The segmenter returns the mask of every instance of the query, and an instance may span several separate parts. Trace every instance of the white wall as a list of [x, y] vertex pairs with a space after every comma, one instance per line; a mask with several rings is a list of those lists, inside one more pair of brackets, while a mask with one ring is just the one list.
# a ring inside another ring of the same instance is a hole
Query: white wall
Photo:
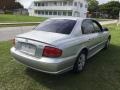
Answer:
[[[34, 13], [34, 10], [49, 10], [47, 9], [52, 10], [72, 10], [73, 12], [73, 16], [78, 16], [74, 14], [76, 13], [74, 12], [76, 12], [80, 13], [80, 17], [84, 17], [84, 19], [87, 15], [87, 8], [85, 8], [85, 6], [87, 3], [87, 1], [85, 0], [74, 0], [73, 5], [73, 6], [42, 6], [38, 7], [34, 6], [34, 1], [33, 4], [30, 6], [29, 11], [29, 15], [32, 16], [36, 16], [49, 17], [60, 17], [62, 16], [50, 15], [52, 16], [46, 15], [38, 15]], [[84, 6], [80, 7], [79, 3], [78, 6], [74, 6], [74, 1], [75, 2], [79, 2], [84, 4], [82, 5]]]

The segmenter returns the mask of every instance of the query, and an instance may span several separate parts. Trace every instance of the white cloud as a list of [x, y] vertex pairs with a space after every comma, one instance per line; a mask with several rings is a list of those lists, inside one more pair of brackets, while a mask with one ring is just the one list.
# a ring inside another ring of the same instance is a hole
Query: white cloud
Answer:
[[33, 0], [16, 0], [18, 1], [26, 8], [28, 8], [29, 7]]

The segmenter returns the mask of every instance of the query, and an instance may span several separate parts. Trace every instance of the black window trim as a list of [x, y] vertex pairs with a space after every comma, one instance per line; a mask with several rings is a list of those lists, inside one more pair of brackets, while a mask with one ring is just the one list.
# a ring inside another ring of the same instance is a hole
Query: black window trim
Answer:
[[[94, 20], [92, 20], [93, 22], [97, 24], [101, 31], [99, 32], [102, 32], [102, 27], [98, 21]], [[94, 26], [94, 25], [93, 24], [93, 26]], [[95, 30], [95, 27], [94, 28]]]

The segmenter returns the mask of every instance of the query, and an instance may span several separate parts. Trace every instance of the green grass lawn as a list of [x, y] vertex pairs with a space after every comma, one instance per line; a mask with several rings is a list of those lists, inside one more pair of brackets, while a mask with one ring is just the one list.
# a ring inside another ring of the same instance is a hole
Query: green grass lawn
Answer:
[[40, 22], [45, 20], [47, 18], [39, 17], [26, 16], [14, 15], [8, 15], [0, 14], [0, 23], [6, 23], [19, 22]]
[[107, 19], [99, 18], [95, 18], [96, 20], [101, 21], [111, 21], [115, 19]]
[[71, 72], [66, 73], [62, 75], [56, 75], [58, 76], [45, 74], [34, 70], [29, 69], [23, 65], [20, 64], [13, 59], [10, 54], [9, 49], [12, 47], [11, 42], [1, 42], [0, 45], [0, 90], [120, 90], [120, 26], [118, 27], [115, 25], [107, 25], [108, 29], [109, 28], [112, 35], [112, 39], [110, 47], [108, 50], [103, 50], [88, 61], [86, 68], [82, 73], [78, 74], [74, 74]]

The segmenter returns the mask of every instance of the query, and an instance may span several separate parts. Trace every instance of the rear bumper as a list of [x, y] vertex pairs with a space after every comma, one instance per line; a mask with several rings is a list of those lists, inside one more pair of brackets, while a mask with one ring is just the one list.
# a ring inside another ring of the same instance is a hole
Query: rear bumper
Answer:
[[72, 69], [74, 64], [75, 58], [73, 57], [59, 59], [49, 58], [44, 58], [46, 57], [39, 58], [33, 57], [20, 52], [21, 51], [16, 50], [13, 46], [13, 48], [11, 48], [11, 53], [14, 58], [21, 63], [28, 66], [29, 67], [39, 71], [51, 74], [60, 74], [64, 72], [68, 71]]

